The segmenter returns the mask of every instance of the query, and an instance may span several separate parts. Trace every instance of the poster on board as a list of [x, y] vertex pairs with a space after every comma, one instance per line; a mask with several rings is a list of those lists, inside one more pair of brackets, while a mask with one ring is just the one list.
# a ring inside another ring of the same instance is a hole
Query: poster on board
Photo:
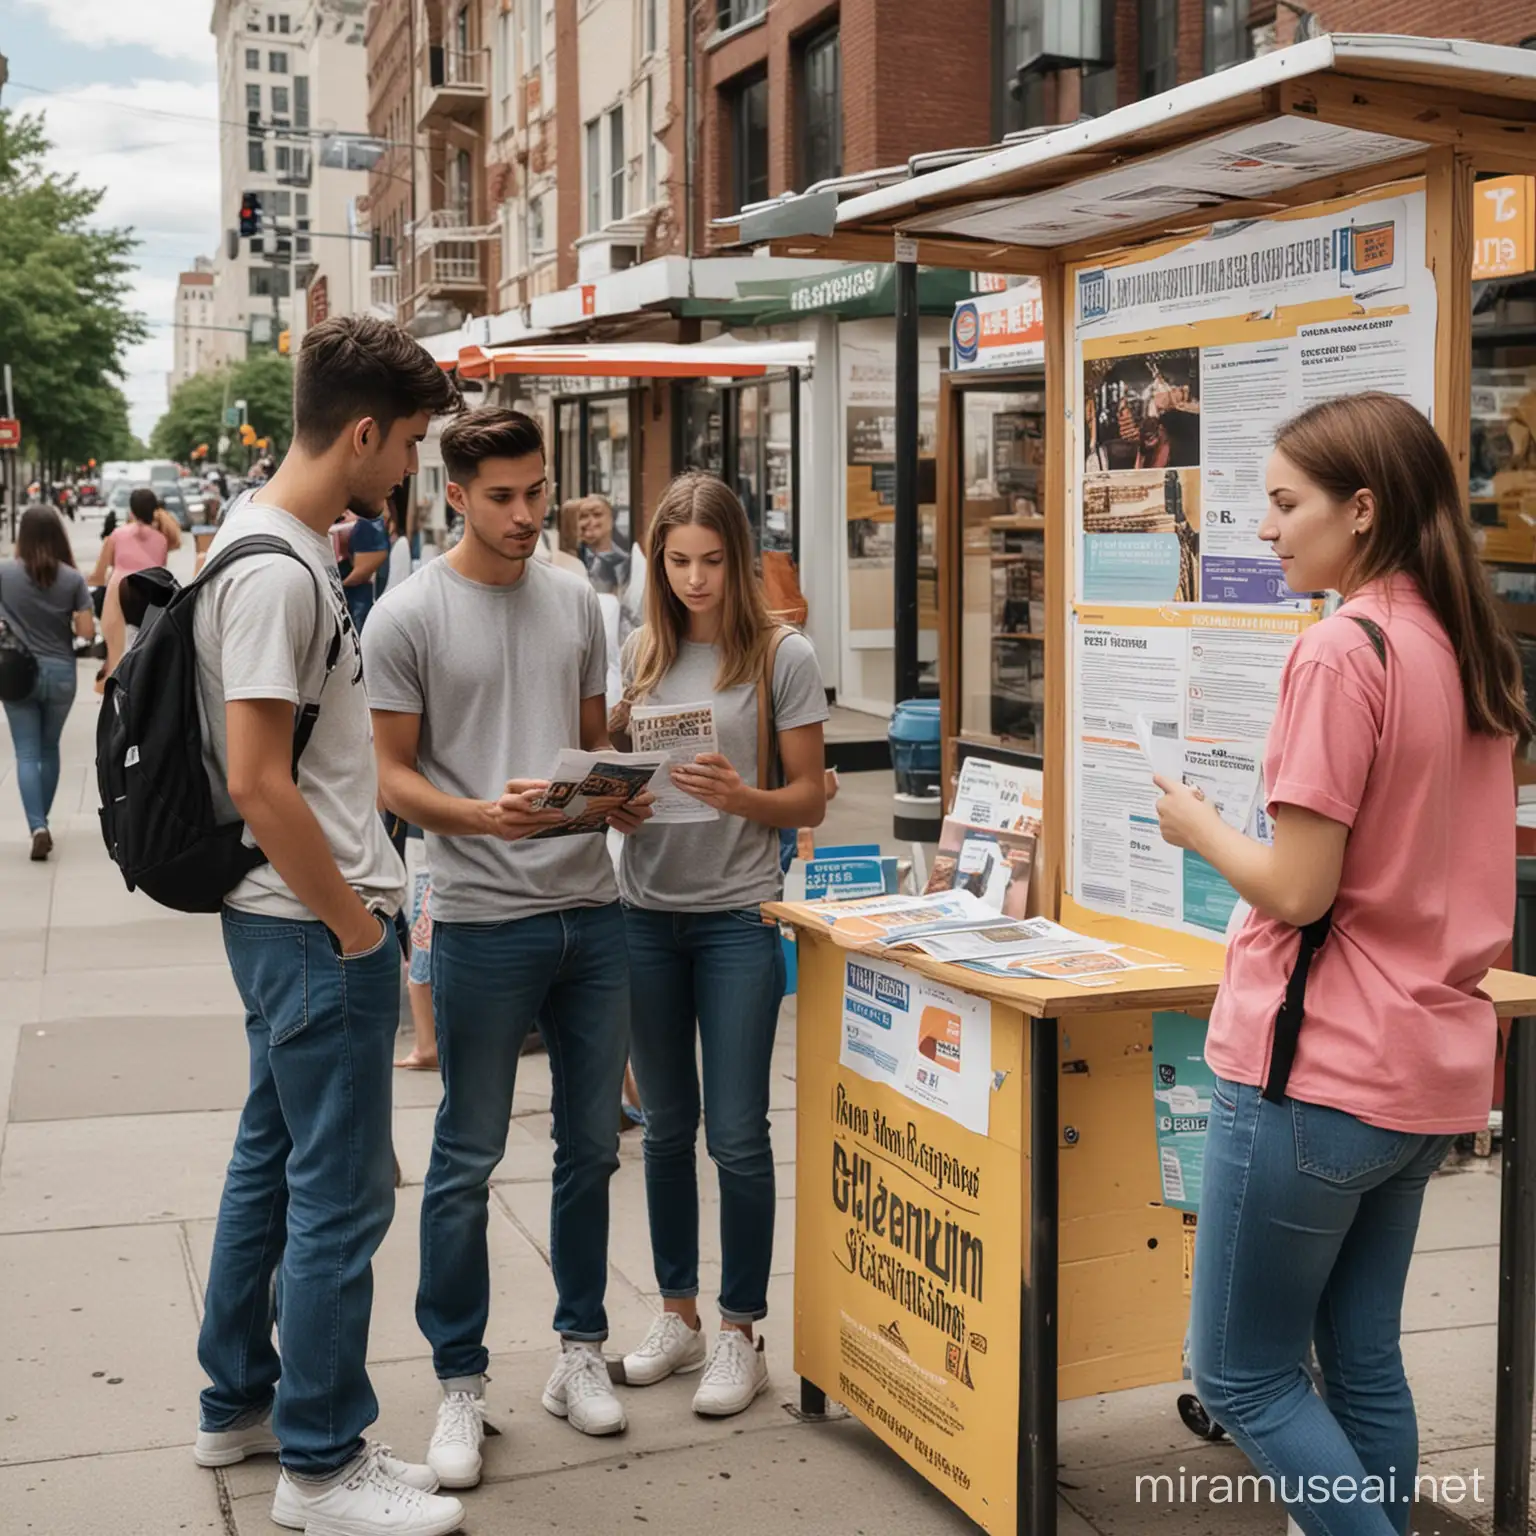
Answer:
[[[1224, 817], [1246, 831], [1261, 804], [1260, 767], [1284, 666], [1298, 634], [1319, 615], [1319, 594], [1293, 594], [1261, 533], [1267, 516], [1265, 473], [1276, 430], [1286, 418], [1318, 400], [1371, 390], [1393, 393], [1431, 414], [1436, 292], [1423, 260], [1425, 196], [1412, 191], [1307, 207], [1277, 218], [1227, 222], [1144, 255], [1071, 270], [1073, 450], [1067, 455], [1074, 559], [1068, 664], [1070, 677], [1068, 895], [1079, 909], [1222, 943], [1238, 909], [1235, 890], [1198, 855], [1168, 847], [1158, 833], [1152, 765], [1221, 796]], [[1306, 152], [1332, 153], [1321, 137]]]

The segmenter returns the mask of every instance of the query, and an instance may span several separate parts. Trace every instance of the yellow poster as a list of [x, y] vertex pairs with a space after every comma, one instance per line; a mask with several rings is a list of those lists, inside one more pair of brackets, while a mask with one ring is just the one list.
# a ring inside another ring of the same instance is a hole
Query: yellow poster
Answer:
[[[838, 1064], [835, 1034], [803, 1032], [799, 1067], [796, 1269], [796, 1369], [851, 1412], [986, 1530], [1014, 1532], [1016, 1513], [1022, 1199], [1018, 1071], [1006, 1075], [1006, 1092], [995, 1093], [989, 1135], [968, 1131], [953, 1119]], [[806, 976], [816, 997], [835, 1009], [840, 952]], [[941, 1052], [950, 1038], [943, 1021], [926, 1021]], [[992, 1061], [1010, 1047], [999, 1040]]]

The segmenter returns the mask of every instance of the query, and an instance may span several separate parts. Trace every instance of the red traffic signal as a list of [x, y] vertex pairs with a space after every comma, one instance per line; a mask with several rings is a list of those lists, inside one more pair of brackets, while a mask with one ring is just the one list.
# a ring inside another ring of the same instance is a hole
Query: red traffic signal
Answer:
[[262, 207], [260, 194], [247, 191], [242, 197], [239, 213], [239, 232], [242, 237], [254, 237], [260, 233]]

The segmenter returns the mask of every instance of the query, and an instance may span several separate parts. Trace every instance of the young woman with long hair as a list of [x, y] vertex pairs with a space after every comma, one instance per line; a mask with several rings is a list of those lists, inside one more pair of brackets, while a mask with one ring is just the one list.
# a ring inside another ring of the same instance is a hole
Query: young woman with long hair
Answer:
[[[1476, 552], [1451, 459], [1424, 417], [1394, 396], [1367, 394], [1319, 403], [1280, 428], [1267, 473], [1269, 511], [1260, 529], [1295, 592], [1338, 591], [1344, 606], [1301, 636], [1286, 664], [1263, 768], [1273, 845], [1242, 836], [1192, 789], [1158, 779], [1163, 837], [1211, 862], [1253, 908], [1231, 944], [1206, 1043], [1213, 1088], [1194, 1269], [1191, 1338], [1195, 1385], [1203, 1404], [1276, 1487], [1307, 1536], [1400, 1536], [1407, 1531], [1418, 1455], [1416, 1418], [1399, 1347], [1402, 1300], [1426, 1185], [1458, 1134], [1487, 1127], [1496, 1047], [1495, 1011], [1477, 987], [1511, 936], [1515, 891], [1513, 745], [1529, 728], [1517, 650], [1498, 619]], [[1303, 1364], [1314, 1340], [1326, 1391], [1314, 1394]]]
[[154, 490], [146, 486], [133, 490], [129, 503], [129, 518], [104, 540], [91, 579], [91, 586], [106, 587], [101, 616], [102, 632], [107, 651], [105, 664], [98, 676], [98, 688], [115, 668], [127, 645], [127, 629], [119, 589], [123, 577], [136, 571], [160, 567], [166, 564], [169, 551], [180, 547], [180, 531], [164, 511]]
[[60, 739], [77, 691], [73, 636], [90, 641], [95, 635], [94, 612], [90, 592], [76, 565], [65, 526], [53, 508], [39, 504], [27, 507], [20, 518], [13, 559], [0, 562], [0, 615], [37, 659], [37, 675], [30, 696], [4, 705], [14, 747], [19, 789], [31, 836], [31, 860], [45, 861], [54, 846], [48, 820], [60, 777]]
[[[653, 1259], [664, 1311], [623, 1366], [629, 1385], [649, 1385], [671, 1374], [705, 1368], [693, 1405], [700, 1414], [724, 1416], [743, 1411], [769, 1383], [756, 1323], [766, 1315], [777, 1196], [768, 1118], [771, 1057], [786, 975], [777, 927], [761, 919], [760, 905], [781, 895], [777, 829], [820, 824], [825, 810], [823, 725], [829, 712], [814, 649], [798, 632], [777, 633], [754, 568], [750, 524], [738, 498], [715, 476], [688, 472], [669, 484], [652, 519], [645, 624], [624, 648], [625, 699], [639, 705], [712, 704], [718, 750], [671, 769], [675, 786], [717, 813], [713, 820], [646, 826], [625, 842], [618, 880], [625, 907], [632, 991], [632, 1059], [644, 1112], [644, 1157]], [[695, 1044], [702, 1052], [706, 1143], [720, 1186], [721, 1330], [708, 1351], [698, 1316], [699, 1203], [695, 1148], [702, 1106]], [[758, 784], [759, 692], [771, 653], [771, 754], [779, 767]]]

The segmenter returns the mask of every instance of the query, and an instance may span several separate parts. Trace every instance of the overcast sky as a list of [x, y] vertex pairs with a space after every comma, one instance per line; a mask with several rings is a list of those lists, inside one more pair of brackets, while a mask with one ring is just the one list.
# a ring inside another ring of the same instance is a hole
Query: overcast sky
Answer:
[[219, 226], [216, 61], [209, 25], [213, 0], [3, 0], [0, 49], [8, 58], [10, 81], [1, 98], [9, 108], [43, 113], [53, 146], [53, 165], [107, 191], [98, 216], [103, 223], [131, 227], [138, 238], [133, 301], [150, 322], [151, 338], [128, 353], [125, 386], [134, 430], [145, 439], [166, 404], [166, 375], [172, 365], [175, 278], [198, 255], [214, 255]]

